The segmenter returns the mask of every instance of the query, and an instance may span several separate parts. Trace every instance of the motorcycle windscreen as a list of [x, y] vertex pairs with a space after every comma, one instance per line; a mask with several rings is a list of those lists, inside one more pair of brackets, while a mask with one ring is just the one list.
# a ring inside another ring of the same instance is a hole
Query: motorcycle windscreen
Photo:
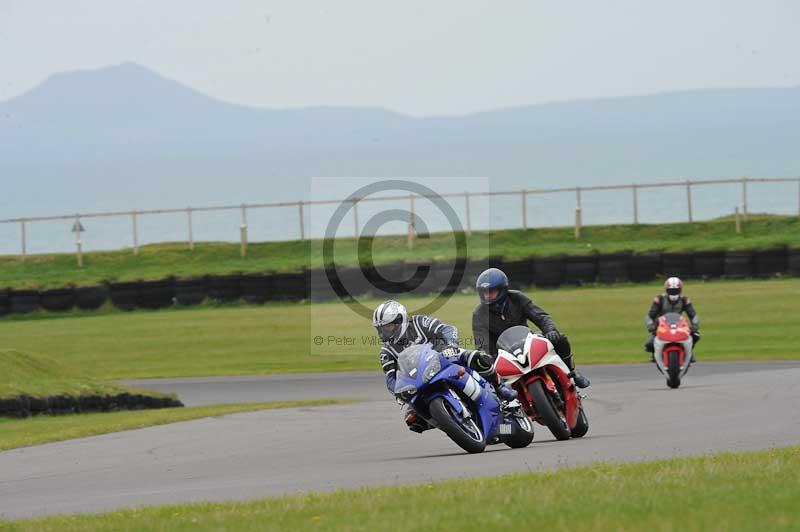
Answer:
[[523, 352], [526, 340], [531, 331], [527, 326], [515, 326], [506, 330], [498, 337], [497, 344], [498, 349], [501, 349], [515, 355]]
[[662, 316], [667, 325], [679, 327], [685, 324], [686, 321], [682, 314], [671, 312], [665, 314]]
[[413, 345], [407, 348], [400, 353], [397, 360], [398, 368], [398, 376], [404, 376], [416, 381], [420, 358], [424, 355], [433, 350], [430, 344], [422, 344], [420, 345]]

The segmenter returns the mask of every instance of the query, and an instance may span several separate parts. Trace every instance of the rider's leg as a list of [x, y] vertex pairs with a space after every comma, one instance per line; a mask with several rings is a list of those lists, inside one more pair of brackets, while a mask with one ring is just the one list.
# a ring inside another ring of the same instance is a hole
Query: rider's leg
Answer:
[[492, 385], [500, 398], [506, 401], [510, 401], [517, 398], [517, 392], [511, 388], [500, 382], [498, 377], [492, 366], [494, 357], [487, 353], [477, 350], [470, 351], [464, 350], [461, 354], [457, 363], [475, 371]]
[[570, 370], [576, 385], [580, 388], [585, 388], [590, 385], [590, 381], [585, 377], [576, 369], [571, 350], [571, 346], [566, 335], [565, 335], [554, 344], [554, 348], [556, 352], [562, 359]]
[[653, 363], [655, 361], [654, 354], [654, 340], [655, 336], [651, 333], [648, 338], [648, 339], [644, 345], [645, 350], [650, 353], [650, 359]]
[[696, 355], [695, 346], [699, 343], [700, 339], [700, 334], [696, 331], [691, 334], [693, 342], [692, 345], [692, 361], [690, 362], [694, 363], [697, 359]]

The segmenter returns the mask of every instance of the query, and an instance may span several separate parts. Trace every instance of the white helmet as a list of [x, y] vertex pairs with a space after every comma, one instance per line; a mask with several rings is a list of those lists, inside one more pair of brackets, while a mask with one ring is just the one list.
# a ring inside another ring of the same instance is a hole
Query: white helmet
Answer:
[[398, 302], [393, 300], [388, 300], [378, 305], [373, 314], [373, 324], [382, 342], [397, 342], [406, 332], [408, 325], [408, 314], [406, 308]]
[[664, 286], [665, 292], [667, 293], [669, 300], [673, 302], [677, 302], [680, 297], [682, 290], [682, 281], [677, 277], [670, 277], [665, 281]]

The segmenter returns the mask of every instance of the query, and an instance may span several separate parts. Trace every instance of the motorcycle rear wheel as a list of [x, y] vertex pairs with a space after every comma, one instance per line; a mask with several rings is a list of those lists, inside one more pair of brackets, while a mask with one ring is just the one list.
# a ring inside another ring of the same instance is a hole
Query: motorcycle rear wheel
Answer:
[[504, 443], [511, 448], [523, 448], [528, 446], [534, 440], [534, 432], [533, 423], [523, 412], [521, 417], [514, 417], [513, 421], [517, 426], [513, 438], [505, 441]]
[[[460, 415], [452, 410], [442, 397], [436, 397], [429, 405], [429, 410], [431, 415], [436, 421], [440, 429], [447, 434], [450, 439], [454, 441], [457, 445], [469, 453], [480, 453], [484, 451], [486, 446], [485, 438], [482, 431], [472, 417], [468, 420], [471, 426], [471, 432], [475, 432], [474, 435], [465, 429], [460, 421], [456, 417]], [[480, 434], [480, 439], [475, 438]]]
[[528, 389], [533, 400], [536, 411], [545, 424], [557, 440], [566, 440], [570, 438], [571, 432], [566, 422], [564, 415], [556, 409], [542, 381], [537, 379], [529, 384]]

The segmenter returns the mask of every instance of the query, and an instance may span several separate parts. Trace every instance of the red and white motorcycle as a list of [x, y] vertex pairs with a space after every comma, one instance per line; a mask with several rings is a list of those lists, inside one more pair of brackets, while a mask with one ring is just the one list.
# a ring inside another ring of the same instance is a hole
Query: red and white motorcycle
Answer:
[[555, 351], [551, 342], [541, 335], [532, 332], [527, 326], [516, 326], [508, 329], [501, 334], [497, 341], [498, 355], [494, 364], [494, 368], [499, 378], [517, 391], [523, 409], [528, 416], [543, 425], [547, 426], [558, 440], [584, 436], [588, 430], [588, 421], [581, 403], [582, 396], [578, 391], [567, 366]]
[[693, 341], [689, 321], [679, 313], [667, 313], [659, 318], [655, 337], [653, 342], [654, 352], [654, 360], [660, 372], [666, 376], [667, 384], [670, 388], [678, 388], [681, 383], [681, 379], [686, 373], [690, 367], [693, 355]]

